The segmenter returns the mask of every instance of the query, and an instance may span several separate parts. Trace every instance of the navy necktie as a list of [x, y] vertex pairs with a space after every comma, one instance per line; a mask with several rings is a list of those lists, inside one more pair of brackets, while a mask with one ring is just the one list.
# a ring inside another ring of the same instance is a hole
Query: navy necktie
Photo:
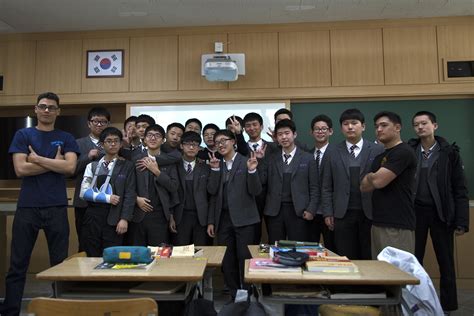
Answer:
[[284, 154], [284, 162], [287, 166], [289, 163], [289, 159], [291, 158], [291, 154]]

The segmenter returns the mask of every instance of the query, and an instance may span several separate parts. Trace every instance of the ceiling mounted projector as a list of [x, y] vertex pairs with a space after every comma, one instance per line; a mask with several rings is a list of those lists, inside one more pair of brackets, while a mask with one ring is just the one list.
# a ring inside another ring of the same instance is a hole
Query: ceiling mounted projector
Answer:
[[206, 54], [202, 55], [201, 66], [202, 66], [201, 73], [208, 81], [225, 81], [223, 82], [236, 81], [239, 75], [245, 75], [245, 54]]

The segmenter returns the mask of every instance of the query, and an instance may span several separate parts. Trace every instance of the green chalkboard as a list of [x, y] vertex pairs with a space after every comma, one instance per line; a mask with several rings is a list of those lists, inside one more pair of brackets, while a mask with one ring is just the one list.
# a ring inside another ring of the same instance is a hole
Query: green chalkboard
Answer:
[[327, 114], [333, 121], [334, 134], [330, 141], [334, 143], [342, 141], [343, 137], [340, 131], [339, 116], [347, 108], [357, 108], [364, 113], [366, 120], [366, 129], [363, 137], [371, 140], [375, 139], [373, 119], [374, 115], [383, 110], [393, 111], [400, 115], [403, 123], [401, 138], [405, 141], [416, 136], [411, 125], [411, 118], [418, 111], [427, 110], [436, 114], [439, 126], [436, 134], [446, 138], [450, 143], [455, 142], [461, 149], [461, 155], [465, 166], [465, 170], [468, 181], [470, 199], [474, 199], [474, 146], [473, 142], [474, 134], [474, 99], [452, 99], [448, 100], [412, 100], [390, 101], [370, 101], [327, 103], [299, 103], [291, 104], [291, 108], [297, 126], [298, 138], [302, 142], [312, 146], [313, 140], [310, 134], [310, 126], [312, 118], [319, 114]]

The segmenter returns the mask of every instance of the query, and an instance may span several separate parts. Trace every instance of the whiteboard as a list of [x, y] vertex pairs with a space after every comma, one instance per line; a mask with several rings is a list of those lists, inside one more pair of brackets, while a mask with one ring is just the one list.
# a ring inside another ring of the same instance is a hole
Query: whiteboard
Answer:
[[[191, 104], [187, 103], [183, 104], [129, 104], [128, 109], [128, 115], [133, 115], [137, 116], [141, 114], [147, 114], [153, 117], [157, 123], [165, 129], [171, 123], [178, 122], [184, 125], [187, 119], [192, 118], [198, 118], [204, 126], [209, 123], [215, 123], [220, 129], [225, 129], [225, 120], [229, 117], [233, 115], [239, 116], [243, 119], [246, 114], [250, 112], [255, 112], [261, 115], [263, 119], [263, 126], [262, 138], [266, 140], [271, 141], [270, 137], [265, 133], [269, 128], [273, 129], [274, 125], [274, 114], [278, 109], [287, 107], [287, 102], [282, 101], [280, 102], [240, 103], [215, 103], [207, 104], [199, 103]], [[244, 138], [248, 141], [248, 137], [244, 131]]]

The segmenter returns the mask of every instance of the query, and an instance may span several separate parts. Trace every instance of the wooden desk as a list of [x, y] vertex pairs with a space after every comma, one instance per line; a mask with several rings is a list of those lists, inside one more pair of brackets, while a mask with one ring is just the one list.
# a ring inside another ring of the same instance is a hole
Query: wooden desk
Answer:
[[[102, 262], [102, 258], [94, 258], [78, 257], [63, 262], [36, 275], [36, 279], [53, 281], [55, 284], [55, 297], [62, 298], [91, 298], [110, 299], [124, 297], [151, 297], [157, 300], [184, 300], [188, 295], [193, 285], [202, 280], [206, 266], [207, 260], [201, 259], [158, 259], [148, 271], [106, 271], [94, 270], [95, 266]], [[186, 282], [186, 287], [185, 291], [170, 295], [148, 294], [139, 294], [129, 293], [129, 288], [137, 285], [142, 282], [148, 282], [155, 281], [165, 282], [178, 281]]]
[[261, 295], [264, 300], [269, 302], [282, 304], [344, 304], [367, 305], [396, 305], [400, 304], [401, 298], [401, 289], [406, 285], [416, 285], [420, 283], [418, 279], [390, 264], [384, 261], [370, 260], [356, 260], [352, 261], [358, 266], [360, 272], [357, 274], [331, 275], [333, 274], [312, 274], [272, 273], [250, 273], [248, 270], [249, 260], [246, 260], [245, 267], [245, 282], [256, 284], [261, 294], [261, 284], [293, 284], [338, 285], [365, 286], [380, 286], [385, 288], [387, 292], [387, 298], [369, 299], [340, 299], [314, 298], [301, 298], [265, 296]]

